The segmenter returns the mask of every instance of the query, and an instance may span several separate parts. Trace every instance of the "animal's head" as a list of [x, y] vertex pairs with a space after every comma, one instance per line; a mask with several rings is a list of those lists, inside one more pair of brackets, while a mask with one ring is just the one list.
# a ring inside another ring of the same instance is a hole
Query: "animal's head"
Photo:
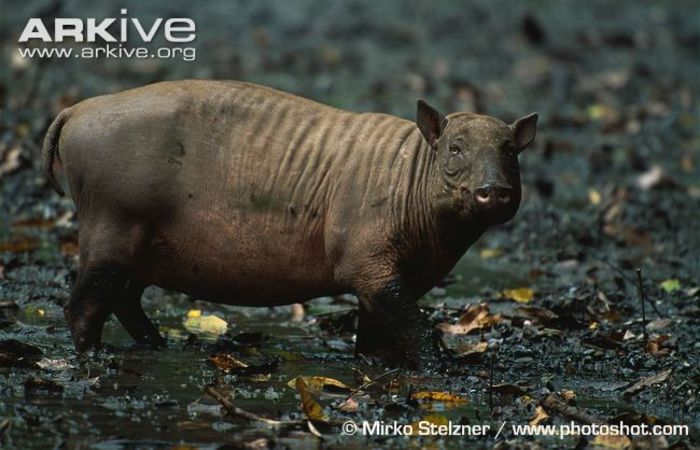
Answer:
[[519, 119], [509, 125], [493, 117], [469, 113], [456, 113], [445, 116], [420, 99], [417, 105], [417, 125], [435, 155], [437, 182], [440, 197], [447, 199], [447, 207], [455, 210], [461, 217], [483, 217], [487, 224], [505, 223], [514, 216], [520, 204], [521, 190], [518, 155], [534, 140], [538, 115], [533, 113]]

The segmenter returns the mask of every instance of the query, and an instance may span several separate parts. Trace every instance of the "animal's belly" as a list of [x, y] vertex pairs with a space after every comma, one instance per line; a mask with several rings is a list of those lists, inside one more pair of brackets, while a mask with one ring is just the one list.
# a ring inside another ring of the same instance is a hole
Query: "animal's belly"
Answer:
[[198, 299], [243, 306], [268, 306], [295, 303], [321, 296], [338, 294], [347, 291], [334, 281], [333, 270], [326, 258], [321, 231], [315, 232], [309, 228], [273, 217], [266, 213], [230, 215], [225, 218], [210, 214], [190, 214], [158, 228], [150, 240], [137, 270], [138, 276], [150, 284], [186, 293]]

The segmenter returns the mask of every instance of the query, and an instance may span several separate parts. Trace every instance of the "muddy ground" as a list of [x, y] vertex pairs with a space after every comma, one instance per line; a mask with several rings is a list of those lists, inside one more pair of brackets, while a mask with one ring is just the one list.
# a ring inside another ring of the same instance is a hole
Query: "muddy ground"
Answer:
[[[698, 408], [699, 365], [700, 183], [699, 93], [700, 89], [700, 8], [695, 1], [372, 2], [358, 1], [169, 2], [165, 3], [52, 1], [2, 2], [0, 33], [2, 39], [0, 151], [0, 447], [21, 449], [55, 447], [135, 448], [200, 447], [254, 448], [349, 447], [513, 448], [530, 447], [686, 448], [700, 443]], [[77, 257], [77, 226], [70, 200], [57, 197], [40, 172], [39, 149], [48, 124], [62, 108], [87, 97], [162, 80], [190, 77], [240, 79], [267, 84], [354, 111], [380, 111], [411, 118], [419, 96], [445, 111], [478, 111], [511, 120], [533, 110], [541, 113], [537, 143], [520, 156], [524, 191], [522, 206], [514, 221], [489, 231], [460, 261], [446, 287], [437, 288], [421, 301], [457, 362], [450, 376], [429, 376], [370, 365], [352, 356], [356, 299], [349, 297], [309, 302], [304, 318], [294, 317], [291, 308], [257, 309], [217, 306], [153, 288], [146, 293], [145, 307], [170, 340], [166, 350], [137, 348], [114, 319], [105, 326], [106, 348], [97, 355], [76, 356], [60, 309], [68, 297]], [[197, 60], [24, 60], [16, 55], [16, 40], [29, 17], [117, 17], [121, 6], [144, 21], [159, 17], [191, 16], [198, 24]], [[580, 424], [688, 425], [690, 435], [606, 437], [579, 434], [565, 437], [517, 436], [511, 425], [571, 423]], [[445, 424], [490, 425], [487, 436], [406, 437], [343, 435], [341, 424], [347, 420]]]

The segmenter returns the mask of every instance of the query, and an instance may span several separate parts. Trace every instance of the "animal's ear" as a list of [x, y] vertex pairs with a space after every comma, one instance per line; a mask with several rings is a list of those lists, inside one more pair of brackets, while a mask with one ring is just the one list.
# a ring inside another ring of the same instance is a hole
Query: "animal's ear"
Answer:
[[510, 126], [513, 131], [517, 147], [519, 152], [525, 149], [532, 141], [535, 137], [538, 117], [538, 113], [532, 113], [522, 117], [514, 122]]
[[424, 101], [420, 99], [417, 102], [417, 108], [416, 123], [422, 134], [425, 139], [432, 148], [436, 149], [437, 145], [437, 141], [443, 129], [445, 119], [443, 115]]

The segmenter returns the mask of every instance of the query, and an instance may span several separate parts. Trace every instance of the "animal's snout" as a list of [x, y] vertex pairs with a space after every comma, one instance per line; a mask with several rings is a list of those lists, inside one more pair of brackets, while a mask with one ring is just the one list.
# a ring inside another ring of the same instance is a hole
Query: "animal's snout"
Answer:
[[477, 203], [485, 206], [494, 207], [500, 205], [507, 205], [512, 203], [514, 190], [508, 187], [496, 185], [485, 185], [475, 190], [474, 195]]

